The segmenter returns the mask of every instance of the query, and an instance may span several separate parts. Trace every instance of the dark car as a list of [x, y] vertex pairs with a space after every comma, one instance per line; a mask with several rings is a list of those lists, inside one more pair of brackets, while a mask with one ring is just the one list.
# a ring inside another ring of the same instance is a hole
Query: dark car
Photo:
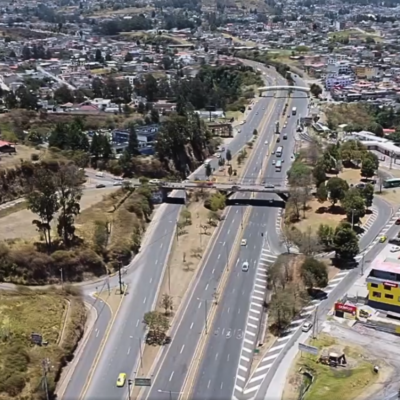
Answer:
[[104, 188], [107, 186], [103, 184], [98, 184], [97, 183], [96, 188]]
[[395, 225], [400, 225], [400, 218], [395, 221]]
[[391, 238], [393, 239], [389, 239], [388, 242], [388, 243], [396, 245], [400, 245], [400, 239], [398, 238]]

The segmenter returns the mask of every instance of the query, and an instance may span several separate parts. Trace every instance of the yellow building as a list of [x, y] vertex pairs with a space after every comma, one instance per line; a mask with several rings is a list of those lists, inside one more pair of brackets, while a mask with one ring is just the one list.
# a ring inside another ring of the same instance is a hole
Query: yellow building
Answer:
[[368, 297], [368, 304], [373, 307], [376, 308], [400, 313], [400, 264], [399, 260], [390, 260], [386, 259], [385, 261], [376, 263], [372, 268], [369, 275], [366, 280], [369, 294]]

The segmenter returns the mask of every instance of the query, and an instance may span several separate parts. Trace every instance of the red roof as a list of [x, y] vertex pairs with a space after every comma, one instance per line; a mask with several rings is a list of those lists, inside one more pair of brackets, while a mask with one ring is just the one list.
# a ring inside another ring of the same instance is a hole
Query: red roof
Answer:
[[13, 145], [12, 143], [0, 140], [0, 147], [7, 146], [13, 146]]

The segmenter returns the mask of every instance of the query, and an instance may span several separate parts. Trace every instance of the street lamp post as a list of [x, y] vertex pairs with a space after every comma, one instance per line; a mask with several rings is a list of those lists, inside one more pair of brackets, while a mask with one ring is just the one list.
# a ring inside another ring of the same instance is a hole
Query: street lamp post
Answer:
[[131, 400], [131, 388], [133, 381], [130, 379], [128, 379], [128, 400]]
[[175, 394], [180, 395], [184, 393], [182, 392], [175, 392], [168, 390], [162, 390], [158, 389], [159, 394], [160, 393], [164, 393], [169, 394], [169, 399], [172, 400], [172, 394]]
[[205, 306], [205, 333], [207, 336], [208, 332], [208, 301], [205, 299], [197, 298], [197, 300], [202, 301], [204, 302]]
[[63, 286], [64, 281], [63, 272], [63, 268], [60, 268], [60, 274], [61, 286]]

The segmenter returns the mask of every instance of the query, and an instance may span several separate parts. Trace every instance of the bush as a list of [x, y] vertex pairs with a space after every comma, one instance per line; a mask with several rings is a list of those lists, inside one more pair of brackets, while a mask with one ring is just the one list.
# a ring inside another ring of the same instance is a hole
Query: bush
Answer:
[[38, 161], [39, 159], [39, 155], [35, 153], [33, 154], [31, 154], [31, 161]]

